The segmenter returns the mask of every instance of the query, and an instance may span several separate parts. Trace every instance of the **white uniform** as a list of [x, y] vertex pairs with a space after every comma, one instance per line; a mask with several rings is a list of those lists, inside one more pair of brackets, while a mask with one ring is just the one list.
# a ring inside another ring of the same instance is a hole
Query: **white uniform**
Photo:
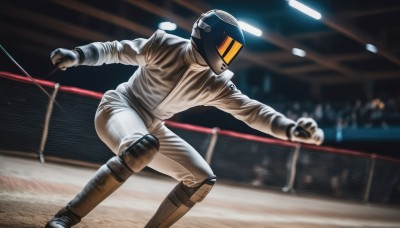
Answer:
[[137, 39], [130, 41], [97, 42], [92, 44], [96, 47], [99, 54], [97, 61], [86, 65], [98, 65], [116, 63], [139, 66], [132, 76], [128, 81], [121, 84], [114, 90], [107, 91], [103, 96], [96, 114], [95, 121], [96, 129], [99, 136], [113, 152], [117, 154], [132, 143], [146, 134], [152, 134], [158, 138], [160, 143], [159, 152], [150, 163], [149, 167], [183, 182], [187, 186], [192, 187], [214, 174], [209, 166], [194, 148], [167, 128], [162, 122], [175, 114], [199, 105], [213, 106], [232, 115], [238, 119], [243, 121], [251, 127], [281, 139], [287, 139], [286, 130], [289, 125], [294, 125], [295, 123], [270, 107], [243, 95], [230, 80], [234, 74], [228, 70], [219, 75], [213, 73], [198, 53], [192, 49], [191, 41], [158, 30], [148, 39]]

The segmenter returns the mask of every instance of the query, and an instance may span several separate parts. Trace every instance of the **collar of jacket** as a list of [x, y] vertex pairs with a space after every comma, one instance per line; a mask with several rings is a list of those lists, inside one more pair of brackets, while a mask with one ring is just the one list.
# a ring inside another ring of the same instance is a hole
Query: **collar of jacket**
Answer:
[[193, 47], [190, 41], [189, 41], [186, 47], [185, 58], [185, 60], [190, 67], [196, 68], [204, 70], [207, 68], [209, 68], [207, 64], [203, 58], [201, 56]]

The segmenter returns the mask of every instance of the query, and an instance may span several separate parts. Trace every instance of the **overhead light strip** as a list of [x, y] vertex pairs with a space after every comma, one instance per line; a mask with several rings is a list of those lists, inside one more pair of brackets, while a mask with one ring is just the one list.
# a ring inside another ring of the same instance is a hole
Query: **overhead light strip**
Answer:
[[238, 22], [241, 29], [254, 35], [259, 37], [260, 36], [262, 35], [262, 31], [259, 29], [251, 25], [246, 23], [247, 22], [239, 21]]
[[289, 0], [288, 3], [290, 6], [313, 18], [318, 20], [322, 17], [320, 13], [313, 9], [295, 0]]
[[162, 22], [160, 23], [159, 24], [159, 29], [163, 30], [172, 31], [177, 29], [177, 25], [175, 23], [169, 22]]
[[306, 52], [304, 50], [297, 48], [293, 48], [292, 50], [292, 54], [300, 57], [304, 57], [306, 56]]

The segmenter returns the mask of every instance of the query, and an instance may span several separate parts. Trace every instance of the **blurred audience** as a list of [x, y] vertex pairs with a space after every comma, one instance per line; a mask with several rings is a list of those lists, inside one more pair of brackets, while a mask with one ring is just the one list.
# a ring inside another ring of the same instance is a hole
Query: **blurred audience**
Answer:
[[399, 97], [386, 99], [376, 98], [365, 101], [358, 99], [351, 101], [324, 102], [298, 101], [288, 101], [280, 102], [280, 104], [271, 104], [272, 107], [283, 113], [288, 117], [293, 119], [297, 119], [300, 117], [311, 117], [315, 119], [321, 127], [352, 128], [368, 128], [377, 127], [386, 128], [396, 126], [400, 126], [400, 95]]
[[[253, 98], [267, 104], [285, 115], [289, 118], [296, 120], [301, 117], [310, 117], [316, 120], [321, 128], [338, 128], [342, 129], [349, 128], [383, 128], [400, 127], [400, 94], [399, 96], [388, 98], [373, 98], [368, 100], [354, 99], [335, 101], [319, 101], [319, 102], [307, 100], [303, 101], [296, 101], [281, 96], [277, 98], [273, 98], [264, 96], [254, 96]], [[218, 126], [220, 128], [243, 132], [242, 125], [232, 122], [229, 116], [225, 115], [221, 112], [211, 109], [213, 118], [203, 113], [211, 110], [204, 107], [199, 107], [196, 109], [192, 109], [189, 114], [179, 114], [174, 116], [173, 120], [210, 127]]]

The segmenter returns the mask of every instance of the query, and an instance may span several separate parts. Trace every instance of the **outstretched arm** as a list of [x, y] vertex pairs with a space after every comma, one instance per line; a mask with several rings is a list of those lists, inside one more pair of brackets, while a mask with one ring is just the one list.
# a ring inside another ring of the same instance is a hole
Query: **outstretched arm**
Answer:
[[318, 145], [322, 144], [324, 136], [323, 131], [319, 128], [314, 120], [310, 118], [301, 118], [296, 122], [286, 117], [272, 108], [255, 100], [251, 99], [247, 96], [241, 93], [230, 80], [229, 82], [221, 87], [214, 98], [207, 103], [207, 105], [211, 105], [226, 112], [231, 114], [236, 118], [244, 122], [248, 125], [253, 128], [281, 139]]
[[120, 63], [128, 65], [145, 65], [147, 62], [147, 58], [149, 50], [157, 33], [148, 39], [139, 38], [134, 40], [130, 40], [106, 42], [96, 42], [74, 48], [73, 50], [61, 48], [55, 49], [50, 56], [52, 63], [57, 67], [64, 70], [70, 67], [81, 65], [97, 66], [104, 64]]

